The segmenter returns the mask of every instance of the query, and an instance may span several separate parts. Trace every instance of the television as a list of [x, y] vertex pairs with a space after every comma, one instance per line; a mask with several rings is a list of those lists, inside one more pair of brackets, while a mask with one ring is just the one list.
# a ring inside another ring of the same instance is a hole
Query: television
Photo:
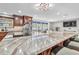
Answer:
[[63, 23], [63, 27], [76, 27], [77, 26], [77, 22], [75, 21], [66, 21], [64, 22]]

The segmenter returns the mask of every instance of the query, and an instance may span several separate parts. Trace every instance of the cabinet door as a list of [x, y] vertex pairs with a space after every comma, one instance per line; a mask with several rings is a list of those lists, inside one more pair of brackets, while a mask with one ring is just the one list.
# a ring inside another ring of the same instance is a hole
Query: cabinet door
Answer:
[[26, 16], [24, 16], [24, 24], [30, 24], [28, 23], [32, 22], [32, 17]]
[[31, 22], [32, 22], [32, 17], [28, 17], [28, 21]]
[[28, 20], [25, 16], [24, 20], [24, 24], [27, 24], [28, 22]]
[[17, 26], [22, 26], [23, 24], [23, 17], [19, 16], [17, 16], [16, 18], [15, 16], [14, 25]]

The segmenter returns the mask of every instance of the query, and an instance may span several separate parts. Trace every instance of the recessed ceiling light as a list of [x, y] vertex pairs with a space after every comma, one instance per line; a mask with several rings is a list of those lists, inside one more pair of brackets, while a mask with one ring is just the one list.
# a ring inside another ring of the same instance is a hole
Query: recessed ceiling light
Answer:
[[37, 7], [41, 4], [35, 4], [35, 7]]
[[64, 18], [69, 18], [69, 15], [68, 14], [64, 14], [63, 17]]
[[22, 11], [20, 10], [18, 10], [18, 13], [22, 13]]
[[54, 5], [50, 4], [49, 3], [49, 7], [52, 7]]
[[54, 7], [56, 5], [54, 4], [49, 4], [49, 7]]
[[67, 16], [62, 16], [65, 18]]

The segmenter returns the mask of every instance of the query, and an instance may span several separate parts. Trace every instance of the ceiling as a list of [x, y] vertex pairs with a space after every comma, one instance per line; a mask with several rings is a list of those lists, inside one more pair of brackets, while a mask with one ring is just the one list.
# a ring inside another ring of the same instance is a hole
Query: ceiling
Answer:
[[[52, 3], [53, 6], [53, 4], [55, 5], [47, 10], [49, 11], [46, 11], [46, 12], [35, 9], [35, 4], [37, 3], [0, 3], [0, 13], [1, 15], [4, 11], [4, 13], [13, 14], [26, 15], [32, 16], [34, 19], [39, 19], [37, 18], [41, 19], [52, 20], [59, 20], [67, 18], [78, 17], [79, 17], [79, 3]], [[18, 11], [19, 11], [19, 12], [18, 13]]]

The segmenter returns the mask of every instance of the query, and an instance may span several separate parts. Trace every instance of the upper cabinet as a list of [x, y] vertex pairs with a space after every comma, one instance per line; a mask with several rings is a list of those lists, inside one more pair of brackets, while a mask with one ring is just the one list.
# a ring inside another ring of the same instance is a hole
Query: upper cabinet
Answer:
[[13, 15], [14, 19], [14, 26], [22, 26], [24, 21], [23, 20], [23, 16]]
[[24, 16], [24, 24], [28, 24], [32, 22], [32, 17], [28, 16]]
[[32, 17], [28, 16], [25, 16], [13, 15], [14, 19], [14, 26], [22, 26], [26, 24], [30, 24], [28, 23], [32, 22]]
[[13, 18], [11, 17], [6, 17], [8, 16], [4, 17], [6, 16], [0, 16], [0, 28], [3, 27], [7, 27], [5, 28], [9, 27], [13, 27]]
[[25, 27], [24, 25], [24, 30], [23, 30], [26, 36], [27, 35], [31, 35], [32, 33], [32, 17], [28, 16], [24, 16], [24, 23]]

